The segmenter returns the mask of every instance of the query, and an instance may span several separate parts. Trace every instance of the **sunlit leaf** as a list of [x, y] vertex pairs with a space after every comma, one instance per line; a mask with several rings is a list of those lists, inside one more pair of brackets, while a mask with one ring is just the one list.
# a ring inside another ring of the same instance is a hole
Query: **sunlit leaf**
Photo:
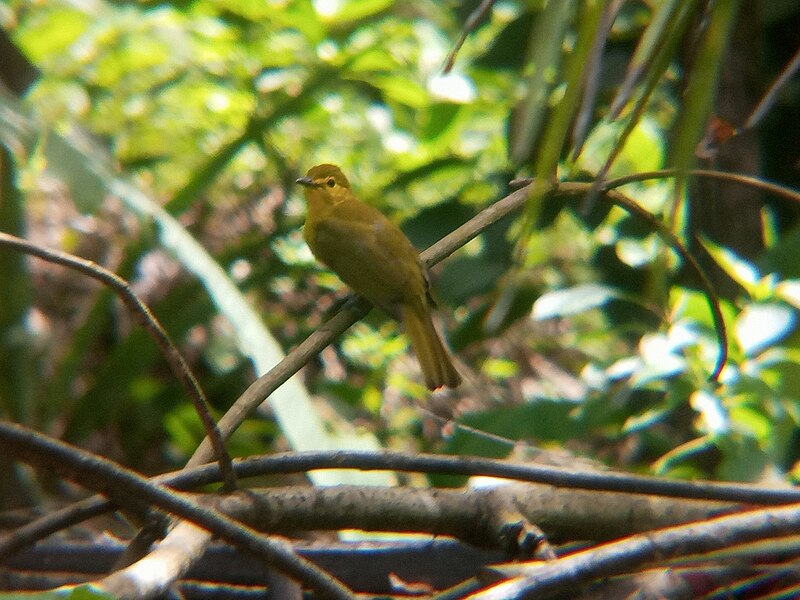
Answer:
[[772, 424], [770, 418], [765, 409], [748, 403], [733, 407], [730, 412], [730, 418], [740, 432], [742, 431], [758, 439], [764, 440], [768, 438], [772, 429]]
[[704, 430], [709, 433], [714, 434], [719, 434], [726, 433], [730, 427], [730, 419], [728, 414], [721, 402], [719, 397], [705, 390], [698, 390], [691, 395], [690, 400], [690, 404], [695, 411], [702, 417]]
[[638, 268], [653, 262], [663, 248], [660, 239], [657, 235], [652, 235], [643, 239], [625, 238], [620, 239], [615, 245], [616, 253], [620, 260], [631, 267]]
[[387, 77], [379, 77], [374, 80], [375, 85], [386, 95], [387, 99], [395, 101], [413, 108], [422, 108], [429, 102], [429, 96], [427, 91], [422, 85], [415, 81], [394, 76]]
[[631, 383], [635, 386], [643, 386], [657, 380], [668, 379], [684, 372], [687, 368], [687, 361], [678, 351], [666, 335], [658, 333], [644, 335], [640, 341], [639, 348], [642, 362], [631, 375]]
[[20, 43], [24, 48], [29, 59], [35, 63], [42, 65], [69, 54], [68, 50], [80, 37], [92, 23], [92, 15], [77, 9], [69, 8], [65, 5], [60, 3], [52, 3], [50, 9], [34, 13], [34, 17], [20, 33]]
[[611, 300], [625, 297], [620, 290], [609, 286], [598, 284], [584, 284], [569, 288], [548, 292], [539, 297], [533, 305], [532, 318], [538, 320], [573, 315], [605, 305]]
[[781, 282], [776, 285], [775, 292], [776, 296], [790, 304], [796, 309], [800, 309], [800, 280], [792, 279], [794, 280], [786, 280]]
[[623, 433], [634, 433], [643, 429], [647, 429], [667, 419], [671, 411], [670, 408], [659, 407], [644, 412], [638, 415], [634, 415], [626, 419], [622, 429]]
[[490, 359], [485, 360], [482, 366], [482, 371], [488, 376], [494, 379], [503, 379], [514, 376], [518, 371], [518, 367], [517, 363], [511, 360], [503, 359]]
[[797, 321], [797, 316], [794, 310], [782, 304], [750, 304], [744, 308], [737, 321], [735, 327], [736, 338], [746, 355], [751, 356], [755, 355], [769, 346], [779, 341], [793, 330]]
[[[620, 176], [639, 171], [651, 171], [662, 167], [664, 158], [664, 146], [663, 133], [650, 118], [643, 118], [633, 128], [609, 173], [610, 177]], [[586, 141], [582, 152], [577, 161], [577, 166], [592, 173], [598, 173], [623, 130], [623, 124], [618, 122], [611, 123], [601, 122], [592, 131]]]
[[474, 100], [477, 93], [473, 82], [466, 76], [454, 73], [450, 73], [446, 75], [436, 75], [429, 79], [428, 84], [428, 88], [432, 96], [436, 99], [460, 104], [468, 103]]
[[717, 263], [729, 276], [747, 291], [752, 294], [761, 277], [759, 270], [755, 265], [739, 257], [732, 251], [719, 245], [704, 236], [701, 241], [704, 247], [714, 259]]
[[319, 11], [326, 17], [337, 22], [350, 21], [358, 21], [377, 14], [389, 8], [394, 2], [394, 0], [318, 0], [314, 3], [318, 11]]

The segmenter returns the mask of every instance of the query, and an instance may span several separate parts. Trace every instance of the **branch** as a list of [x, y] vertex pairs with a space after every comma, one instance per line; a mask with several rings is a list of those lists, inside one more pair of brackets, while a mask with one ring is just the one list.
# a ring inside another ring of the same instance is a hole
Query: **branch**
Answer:
[[127, 281], [111, 271], [93, 262], [62, 251], [47, 248], [0, 231], [0, 246], [5, 246], [82, 273], [102, 283], [115, 293], [154, 340], [176, 378], [180, 381], [192, 401], [213, 449], [209, 459], [215, 458], [219, 463], [226, 489], [232, 492], [237, 487], [230, 457], [223, 442], [222, 437], [212, 416], [210, 406], [200, 385], [182, 355], [158, 320], [149, 308], [132, 290]]
[[[361, 300], [355, 305], [348, 303], [336, 314], [290, 352], [276, 366], [252, 383], [219, 421], [218, 425], [223, 439], [227, 439], [253, 410], [268, 398], [270, 394], [297, 372], [314, 356], [340, 336], [345, 331], [368, 313], [371, 307], [366, 301]], [[420, 254], [420, 258], [427, 267], [436, 264], [463, 246], [487, 228], [524, 204], [528, 197], [528, 187], [515, 191], [487, 208]], [[208, 462], [211, 452], [209, 442], [205, 438], [186, 465], [194, 466]]]
[[[234, 469], [239, 479], [269, 475], [301, 473], [313, 470], [334, 469], [382, 470], [490, 477], [512, 481], [537, 483], [559, 488], [600, 491], [736, 503], [747, 505], [771, 505], [800, 502], [800, 490], [784, 487], [767, 488], [760, 485], [673, 480], [614, 472], [576, 470], [533, 464], [527, 464], [476, 457], [423, 454], [412, 455], [398, 452], [346, 451], [312, 451], [248, 457], [234, 461]], [[99, 495], [47, 514], [0, 537], [0, 559], [51, 534], [115, 508], [115, 503]], [[183, 491], [219, 482], [219, 468], [212, 463], [155, 477], [150, 480]]]
[[294, 487], [251, 489], [222, 496], [195, 496], [196, 503], [209, 506], [260, 531], [274, 534], [289, 535], [314, 531], [337, 531], [347, 529], [384, 532], [419, 533], [451, 536], [479, 547], [503, 549], [516, 556], [527, 547], [508, 533], [532, 526], [539, 527], [552, 539], [598, 541], [672, 525], [705, 519], [734, 511], [737, 507], [728, 503], [671, 499], [626, 493], [560, 489], [540, 484], [513, 484], [480, 489], [387, 488], [372, 486]]
[[475, 600], [498, 600], [508, 598], [541, 598], [555, 592], [574, 589], [600, 577], [608, 577], [628, 572], [649, 563], [696, 553], [706, 553], [726, 548], [745, 542], [794, 534], [800, 527], [800, 505], [795, 504], [780, 508], [761, 509], [720, 517], [699, 523], [673, 527], [653, 532], [639, 534], [626, 539], [581, 551], [553, 561], [498, 567], [498, 572], [516, 577], [469, 597]]
[[[47, 437], [22, 426], [0, 421], [0, 444], [5, 456], [55, 471], [61, 475], [108, 495], [123, 505], [133, 503], [140, 506], [146, 503], [196, 524], [222, 539], [255, 555], [284, 573], [318, 591], [327, 597], [349, 599], [353, 595], [338, 582], [309, 562], [297, 556], [284, 544], [260, 535], [218, 512], [201, 507], [184, 496], [153, 482], [113, 462], [67, 444]], [[180, 538], [187, 544], [199, 538], [191, 534], [191, 528], [175, 528], [170, 535], [186, 534], [186, 538]]]
[[451, 71], [458, 53], [469, 35], [477, 26], [480, 21], [488, 14], [496, 0], [482, 0], [479, 6], [472, 11], [464, 24], [460, 35], [447, 57], [442, 68], [443, 73], [447, 74]]
[[[792, 188], [757, 177], [735, 173], [703, 169], [691, 169], [686, 172], [688, 175], [714, 179], [718, 179], [756, 188], [765, 192], [781, 196], [795, 202], [800, 203], [800, 193]], [[605, 181], [602, 185], [602, 189], [609, 190], [631, 183], [657, 179], [674, 178], [679, 176], [679, 172], [673, 168], [655, 171], [638, 173]]]

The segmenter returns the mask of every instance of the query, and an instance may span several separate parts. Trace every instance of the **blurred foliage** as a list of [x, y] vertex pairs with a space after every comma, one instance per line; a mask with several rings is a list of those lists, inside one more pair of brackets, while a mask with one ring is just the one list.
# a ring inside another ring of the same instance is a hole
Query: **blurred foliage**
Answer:
[[[286, 351], [319, 327], [345, 293], [337, 279], [316, 264], [299, 236], [305, 207], [293, 180], [314, 163], [337, 162], [361, 196], [397, 220], [419, 248], [434, 242], [510, 191], [508, 181], [523, 174], [587, 181], [600, 172], [612, 177], [697, 162], [693, 151], [704, 133], [737, 3], [626, 2], [615, 16], [602, 2], [497, 2], [461, 48], [452, 73], [442, 73], [443, 62], [475, 2], [364, 0], [309, 0], [86, 2], [11, 0], [0, 8], [3, 26], [43, 75], [20, 104], [50, 132], [83, 132], [111, 171], [154, 199], [213, 255]], [[753, 263], [709, 239], [702, 246], [741, 288], [740, 296], [721, 299], [729, 334], [730, 360], [719, 382], [707, 381], [717, 355], [717, 340], [705, 297], [690, 285], [685, 266], [647, 224], [618, 208], [555, 197], [530, 201], [527, 227], [518, 214], [500, 221], [433, 270], [434, 289], [451, 343], [471, 381], [459, 391], [429, 401], [469, 427], [499, 436], [493, 440], [463, 429], [445, 437], [414, 405], [428, 398], [397, 325], [374, 312], [304, 370], [322, 419], [371, 431], [387, 446], [506, 456], [513, 441], [559, 446], [624, 467], [680, 476], [748, 479], [797, 473], [800, 402], [798, 227], [791, 218], [770, 229], [772, 204], [765, 204], [766, 255]], [[181, 463], [201, 438], [200, 427], [150, 341], [110, 297], [71, 272], [3, 252], [1, 346], [3, 417], [24, 420], [150, 471]], [[166, 254], [154, 226], [115, 200], [105, 179], [85, 177], [71, 146], [43, 136], [30, 145], [5, 121], [0, 136], [17, 165], [4, 175], [0, 229], [92, 258], [129, 278], [191, 360], [214, 406], [222, 413], [254, 377], [230, 327], [182, 257]], [[684, 186], [667, 178], [625, 185], [624, 192], [680, 236], [686, 236]], [[279, 426], [254, 420], [231, 440], [237, 455], [282, 448]], [[800, 19], [796, 4], [775, 1], [761, 16], [771, 24]], [[688, 40], [703, 40], [694, 62], [680, 52]], [[800, 92], [788, 87], [779, 106], [799, 106]], [[21, 227], [10, 190], [18, 190], [27, 222]], [[765, 66], [763, 89], [777, 76], [781, 63]]]

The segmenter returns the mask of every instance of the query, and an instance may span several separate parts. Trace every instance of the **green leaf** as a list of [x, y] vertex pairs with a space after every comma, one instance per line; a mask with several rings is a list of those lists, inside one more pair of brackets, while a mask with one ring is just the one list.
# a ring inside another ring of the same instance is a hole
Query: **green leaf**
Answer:
[[333, 14], [324, 16], [337, 23], [359, 21], [378, 14], [386, 10], [394, 4], [394, 0], [344, 0], [333, 4], [339, 4], [338, 8]]
[[90, 584], [76, 586], [78, 587], [38, 592], [27, 592], [23, 593], [17, 592], [0, 593], [0, 600], [42, 600], [114, 600], [117, 596], [99, 590]]
[[427, 90], [418, 82], [408, 78], [396, 75], [379, 76], [370, 81], [382, 91], [387, 100], [391, 100], [415, 109], [421, 109], [427, 106], [430, 100]]
[[755, 265], [739, 257], [732, 251], [717, 244], [705, 236], [701, 240], [702, 245], [715, 261], [725, 272], [729, 276], [740, 285], [752, 296], [761, 278], [761, 274]]
[[70, 55], [70, 47], [85, 33], [87, 28], [93, 23], [93, 15], [87, 12], [52, 3], [49, 10], [33, 11], [33, 18], [17, 37], [17, 42], [22, 46], [27, 57], [33, 62], [41, 66], [50, 62]]
[[750, 304], [743, 309], [735, 325], [735, 335], [745, 355], [750, 356], [756, 355], [786, 336], [794, 329], [797, 322], [797, 316], [794, 310], [782, 304]]
[[86, 584], [74, 588], [68, 597], [68, 600], [114, 600], [117, 596], [94, 588], [94, 586], [90, 584]]
[[537, 299], [533, 306], [532, 317], [537, 320], [574, 315], [602, 306], [614, 299], [620, 299], [626, 297], [623, 292], [613, 287], [600, 284], [589, 283], [546, 293]]
[[714, 435], [723, 434], [729, 432], [731, 424], [731, 418], [724, 406], [720, 397], [705, 390], [697, 390], [690, 397], [690, 405], [701, 417], [703, 421], [703, 428], [704, 432]]
[[[33, 300], [33, 289], [25, 255], [16, 250], [2, 248], [0, 252], [0, 415], [31, 425], [31, 400], [36, 378], [37, 364], [33, 361], [34, 335], [25, 321]], [[17, 169], [11, 153], [4, 145], [0, 144], [0, 230], [23, 238], [25, 234], [25, 211], [23, 197], [17, 186]]]
[[495, 358], [489, 358], [482, 364], [481, 371], [492, 379], [499, 380], [506, 379], [517, 375], [519, 370], [519, 366], [514, 360]]
[[[578, 438], [586, 434], [586, 424], [581, 414], [576, 416], [575, 403], [540, 399], [521, 406], [508, 406], [479, 413], [467, 414], [461, 419], [462, 423], [479, 431], [484, 431], [511, 440], [537, 439], [543, 441], [562, 441]], [[511, 451], [511, 445], [479, 436], [457, 429], [455, 435], [448, 440], [447, 452], [456, 454], [500, 457], [505, 456]]]
[[[634, 125], [624, 142], [624, 146], [608, 173], [610, 177], [624, 176], [632, 172], [652, 171], [661, 168], [664, 158], [664, 145], [662, 133], [652, 119], [644, 117]], [[595, 174], [604, 166], [606, 158], [612, 150], [623, 129], [623, 124], [618, 122], [611, 123], [601, 122], [592, 131], [576, 164], [579, 168]]]
[[722, 459], [716, 474], [722, 481], [734, 481], [749, 482], [758, 480], [764, 476], [764, 472], [768, 465], [767, 457], [764, 451], [759, 446], [756, 440], [749, 436], [732, 436], [717, 437], [716, 444], [722, 455]]
[[436, 149], [448, 143], [456, 132], [457, 134], [456, 126], [459, 120], [459, 116], [463, 114], [462, 105], [451, 103], [443, 103], [439, 102], [432, 105], [425, 116], [420, 134], [422, 140], [432, 145], [432, 151], [436, 153]]
[[[704, 133], [716, 92], [719, 73], [726, 48], [731, 39], [730, 33], [740, 4], [740, 0], [727, 0], [713, 4], [706, 29], [695, 56], [684, 96], [683, 110], [679, 114], [678, 122], [675, 132], [675, 143], [670, 154], [676, 169], [681, 173], [689, 169], [695, 159], [696, 148]], [[681, 181], [678, 185], [680, 190]]]
[[48, 135], [45, 143], [44, 150], [48, 170], [59, 178], [68, 186], [72, 198], [81, 212], [88, 213], [94, 213], [99, 209], [107, 194], [107, 190], [101, 177], [90, 169], [86, 168], [86, 154], [85, 149], [89, 141], [74, 131], [72, 137], [68, 140], [58, 135], [52, 134]]

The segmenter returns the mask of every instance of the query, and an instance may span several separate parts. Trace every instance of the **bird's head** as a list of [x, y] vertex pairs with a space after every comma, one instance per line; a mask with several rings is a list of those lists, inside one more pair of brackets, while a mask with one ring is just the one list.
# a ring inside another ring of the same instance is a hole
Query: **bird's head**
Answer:
[[297, 179], [296, 183], [303, 185], [306, 189], [306, 195], [310, 198], [317, 198], [335, 202], [346, 197], [350, 194], [350, 184], [346, 177], [337, 166], [330, 164], [320, 164], [309, 169], [306, 176]]

